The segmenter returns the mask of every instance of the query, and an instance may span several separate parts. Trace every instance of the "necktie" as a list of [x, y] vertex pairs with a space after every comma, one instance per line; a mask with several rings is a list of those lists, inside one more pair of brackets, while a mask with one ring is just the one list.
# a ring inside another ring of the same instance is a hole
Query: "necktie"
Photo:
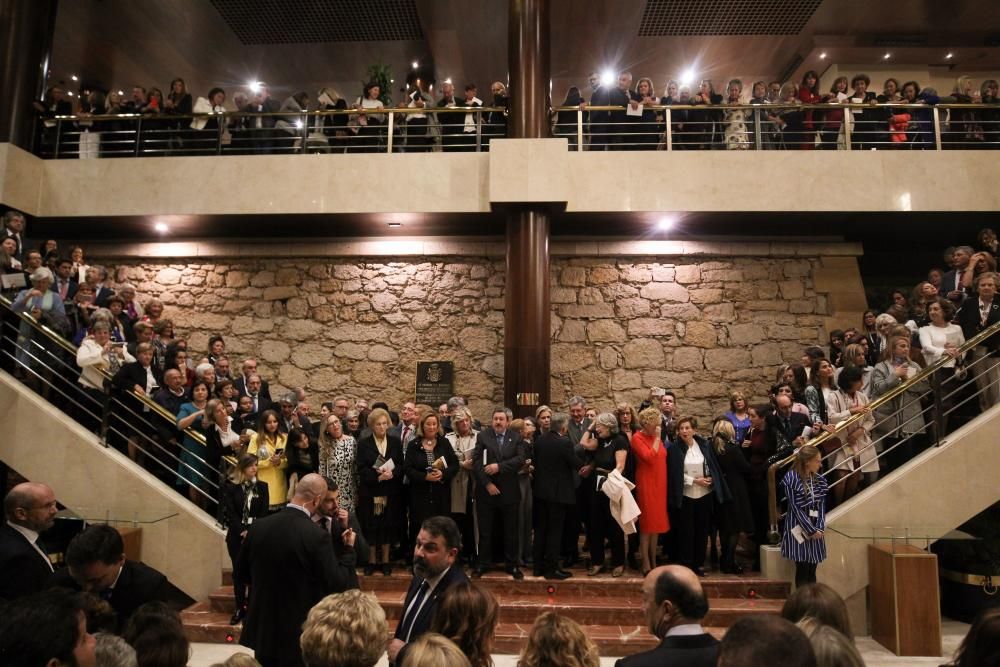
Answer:
[[405, 424], [402, 433], [402, 442], [405, 444], [407, 441], [408, 434], [409, 430], [409, 426]]
[[324, 531], [329, 532], [329, 519], [326, 517], [321, 517], [318, 523]]
[[255, 414], [259, 411], [258, 404], [258, 399], [256, 394], [251, 396], [251, 397], [253, 401], [253, 410]]
[[425, 579], [422, 583], [409, 608], [407, 611], [401, 627], [401, 635], [404, 642], [408, 643], [412, 628], [427, 592], [429, 589], [429, 582]]
[[42, 537], [38, 537], [34, 543], [42, 553], [48, 556], [48, 552], [41, 538]]
[[60, 298], [65, 300], [68, 292], [68, 281], [60, 281], [60, 285], [59, 290]]

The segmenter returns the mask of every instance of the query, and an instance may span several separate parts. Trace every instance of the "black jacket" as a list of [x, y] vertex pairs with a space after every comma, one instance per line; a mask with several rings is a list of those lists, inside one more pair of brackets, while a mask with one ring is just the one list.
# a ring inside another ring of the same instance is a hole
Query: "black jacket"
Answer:
[[243, 510], [246, 503], [247, 493], [242, 484], [237, 484], [227, 481], [222, 488], [221, 502], [223, 507], [225, 522], [228, 526], [227, 540], [234, 540], [239, 544], [241, 532], [249, 528], [252, 522], [267, 516], [269, 505], [269, 492], [267, 483], [259, 481], [255, 483], [256, 495], [251, 503], [249, 517], [253, 520], [247, 524], [243, 524]]
[[329, 535], [313, 522], [306, 512], [289, 505], [279, 512], [254, 522], [240, 550], [239, 569], [246, 575], [250, 588], [248, 612], [240, 639], [240, 644], [255, 649], [256, 655], [271, 658], [299, 654], [299, 640], [304, 622], [310, 609], [327, 595], [357, 587], [357, 579], [352, 567], [337, 560]]
[[[123, 628], [136, 609], [147, 602], [156, 601], [170, 603], [175, 597], [166, 576], [153, 568], [139, 562], [126, 560], [119, 577], [111, 592], [108, 602], [116, 613], [119, 630]], [[68, 568], [64, 568], [53, 574], [50, 586], [66, 588], [75, 591], [81, 591], [80, 587], [70, 575]]]
[[452, 447], [443, 436], [437, 436], [433, 454], [435, 460], [443, 457], [447, 466], [442, 472], [442, 480], [438, 482], [429, 482], [425, 479], [427, 472], [427, 458], [421, 445], [421, 438], [414, 438], [407, 447], [404, 462], [404, 470], [410, 486], [410, 503], [412, 511], [420, 517], [439, 515], [447, 516], [450, 512], [451, 482], [460, 469], [460, 465]]
[[[688, 447], [679, 438], [669, 446], [667, 458], [668, 464], [668, 506], [672, 508], [680, 508], [683, 501], [684, 475], [684, 462]], [[696, 444], [700, 448], [705, 461], [707, 471], [713, 482], [711, 488], [716, 501], [722, 503], [731, 499], [727, 484], [711, 446], [699, 436], [695, 436]]]
[[386, 459], [392, 459], [395, 466], [392, 479], [379, 482], [379, 474], [374, 467], [379, 455], [374, 436], [370, 435], [359, 441], [356, 456], [359, 479], [359, 496], [366, 498], [397, 496], [401, 491], [404, 472], [404, 459], [402, 445], [399, 438], [389, 433], [387, 439]]
[[9, 525], [5, 524], [0, 529], [0, 571], [7, 574], [0, 579], [0, 601], [7, 601], [36, 593], [44, 589], [52, 574], [52, 569], [41, 554], [29, 542], [27, 538]]
[[[981, 322], [978, 296], [973, 295], [964, 301], [956, 317], [957, 323], [961, 328], [965, 339], [968, 340], [1000, 321], [1000, 296], [995, 296], [992, 300], [985, 326]], [[984, 344], [994, 355], [1000, 350], [1000, 334], [996, 334], [986, 340]]]
[[[524, 445], [520, 434], [508, 429], [504, 434], [504, 443], [502, 448], [498, 447], [497, 436], [491, 426], [478, 434], [473, 456], [473, 472], [477, 481], [477, 502], [495, 506], [518, 504], [521, 496], [518, 475], [525, 461]], [[484, 451], [485, 453], [485, 465], [499, 463], [499, 472], [491, 477], [484, 472]], [[496, 485], [501, 492], [498, 496], [490, 496], [486, 488], [489, 483]]]
[[664, 638], [659, 646], [654, 649], [617, 660], [615, 667], [659, 667], [668, 665], [672, 667], [715, 667], [718, 657], [719, 641], [707, 633], [699, 635], [675, 636]]
[[[428, 632], [432, 621], [442, 597], [449, 588], [455, 585], [469, 582], [460, 564], [456, 562], [450, 568], [442, 579], [430, 594], [413, 623], [408, 638], [400, 636], [405, 613], [423, 581], [420, 577], [414, 576], [408, 589], [396, 628], [394, 637], [410, 643]], [[397, 657], [396, 664], [402, 664], [405, 646]]]
[[533, 463], [534, 467], [533, 493], [535, 498], [544, 501], [572, 505], [576, 503], [576, 496], [574, 475], [579, 469], [572, 442], [569, 437], [551, 431], [544, 434], [535, 442]]

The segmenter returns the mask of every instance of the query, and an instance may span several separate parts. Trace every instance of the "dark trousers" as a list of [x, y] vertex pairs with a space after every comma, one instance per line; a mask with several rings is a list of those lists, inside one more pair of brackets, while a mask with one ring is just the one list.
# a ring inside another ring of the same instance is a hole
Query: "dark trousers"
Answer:
[[671, 522], [673, 530], [676, 534], [676, 557], [679, 563], [691, 568], [701, 568], [704, 564], [706, 552], [706, 547], [711, 520], [713, 502], [713, 498], [710, 494], [696, 500], [684, 496], [681, 506], [673, 509]]
[[766, 479], [756, 480], [752, 479], [749, 484], [751, 511], [754, 523], [754, 529], [753, 540], [758, 549], [754, 556], [754, 563], [759, 566], [759, 547], [768, 543], [767, 536], [769, 529], [770, 522], [768, 508], [768, 492]]
[[795, 578], [796, 588], [811, 583], [816, 583], [817, 579], [816, 576], [817, 564], [813, 563], [796, 561]]
[[477, 498], [477, 516], [479, 523], [479, 543], [478, 566], [483, 567], [490, 566], [492, 559], [492, 544], [494, 520], [497, 513], [501, 513], [503, 522], [503, 549], [505, 564], [508, 569], [516, 566], [518, 558], [517, 550], [518, 546], [518, 525], [519, 505], [515, 503], [510, 503], [498, 506], [489, 504]]
[[559, 569], [559, 554], [563, 533], [563, 527], [567, 511], [569, 506], [561, 503], [541, 500], [534, 498], [534, 540], [533, 551], [534, 567], [541, 570], [547, 574], [552, 573]]
[[242, 544], [239, 530], [231, 529], [226, 538], [226, 545], [232, 564], [232, 576], [234, 592], [234, 597], [237, 611], [246, 605], [246, 582], [244, 574], [238, 566], [240, 549]]
[[588, 539], [591, 558], [591, 566], [603, 566], [605, 561], [605, 540], [610, 542], [612, 558], [611, 567], [618, 567], [624, 565], [625, 559], [624, 535], [621, 527], [612, 516], [610, 510], [610, 501], [604, 493], [599, 491], [591, 494], [591, 506]]

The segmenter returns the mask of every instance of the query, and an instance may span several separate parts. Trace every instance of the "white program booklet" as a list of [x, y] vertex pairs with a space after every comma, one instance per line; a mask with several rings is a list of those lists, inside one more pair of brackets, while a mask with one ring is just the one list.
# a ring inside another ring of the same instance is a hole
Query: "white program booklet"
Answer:
[[643, 104], [640, 104], [633, 108], [630, 103], [626, 108], [626, 116], [636, 116], [641, 117], [643, 113]]

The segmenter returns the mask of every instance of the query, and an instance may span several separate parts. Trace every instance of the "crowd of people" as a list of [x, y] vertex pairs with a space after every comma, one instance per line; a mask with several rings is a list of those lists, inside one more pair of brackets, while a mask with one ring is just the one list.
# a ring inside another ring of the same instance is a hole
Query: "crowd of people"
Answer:
[[[945, 408], [956, 403], [962, 385], [978, 387], [980, 409], [997, 404], [1000, 374], [996, 363], [1000, 337], [993, 337], [963, 355], [962, 344], [999, 321], [996, 233], [982, 229], [976, 246], [949, 248], [943, 257], [949, 270], [935, 268], [912, 290], [896, 290], [885, 312], [867, 311], [859, 327], [831, 331], [829, 348], [807, 347], [801, 361], [781, 367], [766, 400], [755, 402], [743, 391], [731, 391], [728, 410], [703, 430], [696, 418], [685, 415], [674, 392], [653, 386], [641, 406], [622, 403], [601, 411], [575, 395], [562, 411], [542, 404], [529, 417], [517, 418], [502, 405], [476, 416], [459, 395], [436, 407], [407, 400], [397, 412], [375, 398], [321, 397], [318, 422], [304, 389], [296, 388], [274, 400], [252, 357], [230, 361], [222, 335], [211, 336], [206, 351], [189, 350], [156, 298], [141, 298], [131, 284], [112, 285], [104, 268], [87, 264], [79, 247], [64, 259], [55, 240], [45, 240], [36, 252], [24, 239], [24, 216], [6, 212], [0, 262], [5, 278], [19, 278], [32, 286], [7, 288], [13, 314], [27, 314], [79, 345], [75, 360], [81, 396], [113, 412], [112, 445], [158, 473], [205, 509], [218, 508], [234, 566], [235, 624], [252, 617], [255, 590], [267, 590], [268, 567], [255, 572], [261, 551], [282, 540], [255, 538], [264, 522], [297, 506], [331, 537], [330, 568], [321, 573], [332, 590], [356, 586], [358, 567], [367, 576], [422, 562], [427, 525], [455, 551], [456, 573], [466, 564], [475, 580], [498, 562], [516, 580], [530, 567], [533, 575], [559, 580], [572, 576], [569, 568], [585, 562], [588, 575], [622, 576], [628, 566], [646, 575], [666, 561], [704, 577], [707, 554], [722, 573], [739, 574], [747, 564], [754, 569], [769, 528], [767, 470], [776, 459], [793, 455], [795, 462], [780, 481], [789, 508], [782, 529], [782, 554], [796, 563], [796, 583], [811, 584], [824, 557], [825, 513], [932, 443], [931, 427], [945, 429], [945, 414], [928, 419], [928, 383], [912, 383], [907, 391], [873, 411], [867, 405], [938, 360], [946, 360], [932, 380]], [[15, 319], [16, 346], [3, 339], [24, 379], [40, 390], [45, 370], [37, 350], [50, 344], [28, 321]], [[749, 538], [742, 565], [737, 559], [741, 535]], [[817, 448], [807, 443], [823, 432], [830, 434]], [[457, 538], [439, 525], [442, 518], [454, 525]]]
[[[87, 265], [80, 247], [61, 259], [56, 240], [46, 240], [36, 252], [25, 245], [23, 216], [12, 210], [4, 214], [3, 270], [32, 284], [10, 293], [13, 313], [27, 313], [79, 345], [75, 360], [82, 403], [111, 409], [109, 441], [220, 518], [231, 530], [229, 545], [235, 562], [242, 533], [254, 519], [282, 509], [299, 479], [314, 472], [332, 480], [366, 547], [357, 559], [366, 574], [385, 572], [404, 559], [419, 526], [429, 516], [451, 516], [465, 536], [462, 557], [478, 576], [498, 561], [516, 579], [528, 565], [537, 576], [566, 577], [570, 567], [587, 562], [589, 574], [621, 576], [628, 566], [645, 573], [665, 558], [703, 573], [710, 543], [712, 566], [731, 574], [758, 565], [757, 548], [769, 540], [767, 467], [826, 431], [818, 461], [801, 460], [783, 479], [781, 496], [791, 501], [789, 516], [810, 535], [822, 536], [822, 511], [843, 502], [929, 445], [973, 383], [983, 410], [1000, 400], [997, 336], [961, 355], [963, 343], [1000, 320], [1000, 302], [995, 301], [997, 234], [984, 228], [973, 246], [949, 247], [944, 257], [948, 270], [933, 268], [913, 290], [895, 290], [885, 312], [866, 311], [860, 326], [830, 331], [829, 348], [807, 347], [800, 361], [780, 367], [766, 401], [754, 402], [744, 391], [732, 390], [728, 410], [704, 428], [680, 408], [675, 392], [654, 387], [643, 405], [621, 403], [599, 411], [577, 395], [561, 410], [542, 405], [530, 416], [516, 419], [506, 406], [475, 416], [459, 395], [438, 407], [406, 402], [395, 410], [374, 398], [322, 397], [317, 421], [304, 388], [274, 398], [253, 357], [231, 362], [222, 335], [212, 336], [205, 351], [189, 350], [156, 298], [141, 299], [131, 284], [112, 285], [103, 267]], [[822, 539], [799, 542], [785, 529], [785, 554], [800, 564], [800, 582], [813, 581], [824, 552]], [[39, 365], [29, 342], [44, 337], [19, 321], [16, 370], [37, 386]], [[944, 358], [932, 382], [911, 383], [907, 391], [872, 412], [868, 404]], [[736, 561], [741, 535], [751, 555], [749, 561]], [[81, 409], [79, 417], [97, 429], [101, 420]], [[938, 404], [927, 395], [932, 383], [943, 396]], [[140, 397], [149, 397], [161, 410], [153, 410]], [[860, 413], [848, 429], [839, 425]]]
[[[941, 141], [944, 148], [994, 148], [1000, 138], [997, 80], [987, 78], [977, 87], [969, 76], [958, 76], [950, 93], [889, 76], [878, 93], [868, 75], [837, 76], [827, 88], [812, 69], [799, 82], [729, 80], [723, 88], [707, 78], [694, 87], [670, 79], [659, 96], [652, 79], [621, 71], [615, 84], [603, 83], [597, 72], [589, 75], [589, 100], [579, 86], [571, 87], [552, 117], [552, 131], [576, 146], [581, 132], [588, 150], [656, 150], [671, 146], [674, 150], [819, 149], [935, 149], [934, 105], [942, 104], [982, 104], [982, 108], [957, 108], [941, 112]], [[449, 79], [442, 83], [436, 99], [430, 83], [408, 85], [402, 99], [394, 104], [390, 92], [370, 81], [355, 99], [345, 98], [332, 88], [321, 89], [314, 98], [300, 90], [282, 100], [271, 97], [269, 85], [258, 82], [249, 93], [237, 91], [228, 107], [226, 91], [215, 86], [203, 98], [188, 91], [183, 78], [173, 79], [165, 96], [159, 87], [133, 86], [127, 96], [124, 90], [80, 90], [74, 98], [55, 85], [34, 105], [40, 120], [39, 153], [53, 157], [58, 141], [62, 157], [293, 152], [384, 152], [387, 148], [387, 110], [404, 110], [394, 125], [394, 151], [409, 152], [486, 150], [491, 138], [505, 136], [509, 91], [501, 81], [491, 83], [490, 111], [474, 112], [485, 105], [475, 84], [467, 84], [460, 93]], [[309, 116], [313, 111], [345, 113]], [[574, 108], [583, 110], [583, 127]], [[73, 120], [58, 122], [60, 116], [75, 116]], [[122, 116], [94, 120], [91, 116]], [[140, 126], [127, 116], [141, 118]]]
[[[400, 667], [492, 667], [499, 612], [498, 601], [489, 589], [467, 580], [459, 562], [462, 536], [457, 524], [449, 517], [433, 516], [423, 522], [413, 545], [413, 577], [391, 640], [385, 612], [373, 594], [361, 592], [344, 556], [353, 552], [355, 535], [347, 524], [327, 525], [321, 507], [331, 501], [329, 481], [310, 473], [302, 478], [286, 509], [261, 519], [250, 531], [241, 559], [251, 568], [251, 604], [240, 642], [254, 650], [254, 657], [237, 653], [214, 667], [374, 667], [384, 656]], [[0, 583], [0, 659], [6, 667], [73, 665], [77, 667], [185, 667], [192, 653], [176, 611], [169, 603], [167, 580], [152, 568], [128, 559], [118, 529], [94, 523], [72, 539], [66, 550], [66, 567], [55, 570], [40, 536], [53, 524], [57, 506], [53, 489], [36, 481], [16, 485], [4, 498], [5, 525], [0, 530], [0, 565], [11, 574]], [[695, 667], [746, 667], [777, 663], [794, 667], [863, 667], [843, 598], [823, 583], [798, 586], [784, 604], [779, 616], [753, 614], [736, 621], [720, 642], [701, 625], [711, 607], [697, 573], [681, 565], [663, 565], [648, 572], [641, 585], [642, 607], [647, 631], [661, 642], [653, 649], [618, 660], [615, 667], [638, 667], [673, 664]], [[519, 654], [518, 667], [599, 667], [599, 648], [576, 621], [549, 610], [536, 616]], [[949, 667], [977, 667], [994, 662], [1000, 629], [1000, 612], [994, 608], [977, 617]]]

